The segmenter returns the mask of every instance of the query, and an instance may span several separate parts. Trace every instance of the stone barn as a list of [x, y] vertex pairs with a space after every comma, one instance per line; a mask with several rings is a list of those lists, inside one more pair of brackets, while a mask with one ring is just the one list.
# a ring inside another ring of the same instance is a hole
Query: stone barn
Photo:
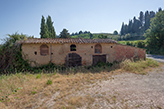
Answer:
[[57, 65], [62, 65], [64, 64], [69, 67], [72, 66], [82, 66], [95, 65], [96, 63], [101, 61], [106, 63], [107, 62], [111, 63], [115, 61], [120, 61], [125, 58], [129, 59], [136, 58], [145, 59], [145, 49], [118, 44], [117, 41], [116, 41], [109, 39], [92, 39], [72, 38], [64, 39], [60, 38], [52, 39], [39, 39], [36, 38], [32, 39], [22, 40], [18, 42], [21, 44], [22, 50], [22, 54], [23, 58], [29, 62], [31, 66], [38, 66], [42, 65], [47, 64], [51, 62]]

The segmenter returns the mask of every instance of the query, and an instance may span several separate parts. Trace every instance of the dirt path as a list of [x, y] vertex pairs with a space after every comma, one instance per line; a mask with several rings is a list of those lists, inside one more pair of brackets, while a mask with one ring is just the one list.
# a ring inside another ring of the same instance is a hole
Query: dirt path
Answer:
[[[85, 95], [89, 95], [96, 100], [95, 101], [92, 105], [88, 106], [91, 108], [106, 109], [114, 108], [119, 109], [126, 108], [135, 109], [133, 108], [144, 109], [164, 109], [164, 66], [161, 66], [163, 67], [157, 69], [154, 71], [150, 72], [146, 75], [140, 75], [129, 73], [124, 73], [119, 75], [111, 76], [109, 80], [105, 81], [99, 81], [96, 83], [91, 85], [90, 88], [83, 91], [80, 91], [75, 94], [76, 96]], [[81, 108], [87, 108], [85, 106]]]

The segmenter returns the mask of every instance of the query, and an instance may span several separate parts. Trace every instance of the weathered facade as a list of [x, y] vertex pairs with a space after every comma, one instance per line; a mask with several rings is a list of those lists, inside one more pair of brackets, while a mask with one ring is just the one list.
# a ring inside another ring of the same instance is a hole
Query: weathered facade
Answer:
[[22, 51], [23, 57], [26, 61], [27, 59], [31, 65], [32, 66], [39, 66], [44, 64], [48, 64], [50, 62], [54, 63], [58, 65], [62, 65], [64, 64], [67, 66], [84, 66], [93, 65], [100, 61], [113, 63], [111, 62], [116, 61], [120, 61], [123, 59], [127, 58], [129, 59], [139, 57], [137, 58], [145, 59], [145, 50], [143, 49], [128, 46], [119, 44], [115, 41], [110, 39], [80, 39], [82, 38], [74, 39], [62, 39], [59, 38], [55, 39], [31, 39], [20, 41], [22, 45]]

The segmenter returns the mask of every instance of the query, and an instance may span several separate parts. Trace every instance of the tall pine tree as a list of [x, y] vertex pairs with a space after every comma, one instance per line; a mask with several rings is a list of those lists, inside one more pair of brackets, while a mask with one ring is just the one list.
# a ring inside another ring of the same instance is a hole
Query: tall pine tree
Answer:
[[131, 33], [132, 32], [132, 28], [133, 24], [132, 20], [129, 20], [128, 29], [128, 33]]
[[48, 29], [47, 25], [45, 23], [45, 19], [43, 15], [41, 21], [41, 26], [40, 30], [42, 30], [40, 32], [41, 38], [49, 38]]
[[145, 14], [145, 24], [144, 25], [145, 31], [149, 28], [150, 24], [150, 15], [148, 11], [146, 11]]
[[142, 26], [143, 26], [144, 20], [144, 15], [142, 11], [140, 11], [139, 20]]
[[120, 33], [122, 35], [124, 35], [125, 31], [124, 30], [124, 23], [123, 21]]
[[53, 23], [50, 16], [48, 16], [46, 23], [46, 24], [48, 28], [48, 33], [50, 38], [56, 38], [56, 35], [55, 30], [53, 26]]

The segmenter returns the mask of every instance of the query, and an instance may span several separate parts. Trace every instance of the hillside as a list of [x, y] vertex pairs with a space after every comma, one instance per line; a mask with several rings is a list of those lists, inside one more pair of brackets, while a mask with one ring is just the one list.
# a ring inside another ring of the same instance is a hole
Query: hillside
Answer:
[[119, 37], [119, 35], [114, 35], [110, 33], [83, 33], [81, 34], [75, 35], [71, 35], [72, 38], [80, 38], [78, 37], [84, 38], [91, 39], [89, 38], [94, 39], [103, 38], [107, 38], [115, 40], [119, 40], [120, 35]]

